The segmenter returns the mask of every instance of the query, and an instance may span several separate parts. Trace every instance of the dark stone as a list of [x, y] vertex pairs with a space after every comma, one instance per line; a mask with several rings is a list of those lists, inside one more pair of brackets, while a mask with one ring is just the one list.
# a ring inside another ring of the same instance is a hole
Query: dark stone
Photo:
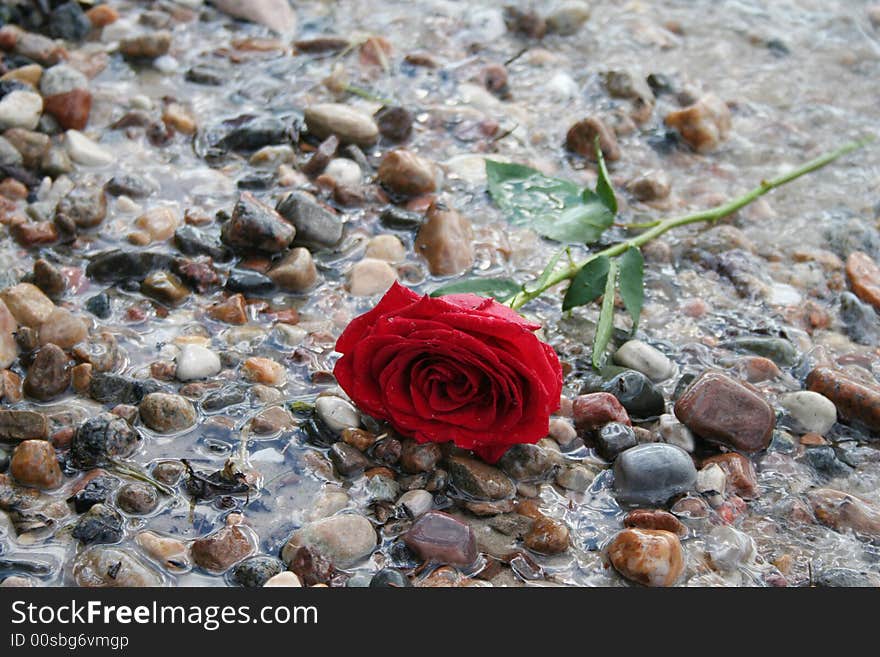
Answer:
[[336, 215], [323, 207], [303, 192], [293, 192], [282, 199], [276, 207], [277, 212], [291, 223], [296, 228], [296, 237], [293, 245], [314, 249], [334, 247], [342, 239], [343, 227], [341, 219]]
[[74, 510], [78, 513], [83, 513], [87, 511], [97, 504], [102, 504], [107, 501], [118, 483], [117, 479], [108, 475], [101, 475], [91, 480], [80, 490], [68, 499], [68, 502], [73, 504]]
[[330, 561], [317, 552], [303, 545], [295, 550], [288, 564], [288, 569], [299, 577], [303, 585], [309, 587], [321, 583], [328, 583], [336, 571]]
[[278, 253], [284, 251], [292, 242], [296, 233], [294, 227], [284, 221], [280, 215], [269, 206], [259, 201], [250, 192], [243, 192], [233, 210], [232, 216], [221, 228], [221, 240], [234, 249], [245, 251], [259, 251], [267, 253]]
[[398, 143], [405, 141], [409, 138], [412, 132], [413, 118], [412, 114], [407, 110], [402, 107], [392, 106], [386, 106], [379, 110], [374, 116], [381, 135], [390, 141]]
[[45, 259], [40, 258], [34, 263], [33, 274], [33, 281], [49, 298], [57, 299], [65, 292], [67, 285], [66, 279], [59, 269]]
[[139, 433], [123, 419], [110, 413], [102, 413], [98, 416], [85, 420], [77, 429], [71, 442], [71, 455], [74, 466], [83, 469], [99, 466], [108, 461], [131, 456], [137, 448], [140, 438]]
[[77, 3], [72, 1], [61, 5], [52, 11], [49, 18], [49, 32], [52, 37], [72, 41], [81, 41], [88, 36], [92, 28], [91, 22]]
[[86, 275], [93, 280], [104, 282], [117, 282], [131, 279], [140, 281], [154, 270], [167, 270], [171, 267], [173, 260], [172, 256], [163, 253], [144, 251], [128, 251], [114, 250], [99, 254], [93, 257], [86, 269]]
[[783, 338], [779, 338], [763, 336], [743, 336], [721, 343], [722, 347], [739, 350], [744, 350], [770, 359], [780, 366], [792, 366], [797, 362], [799, 355], [797, 348], [790, 342]]
[[77, 522], [73, 529], [72, 536], [86, 545], [99, 543], [104, 544], [119, 542], [123, 537], [123, 518], [117, 511], [104, 504], [95, 504]]
[[159, 499], [156, 489], [151, 485], [141, 482], [130, 482], [123, 485], [118, 491], [116, 500], [119, 508], [124, 512], [135, 515], [142, 515], [150, 513], [155, 510], [158, 505]]
[[394, 206], [389, 206], [382, 211], [380, 215], [380, 221], [384, 227], [398, 230], [418, 230], [424, 221], [423, 215]]
[[671, 77], [663, 73], [650, 73], [646, 79], [647, 83], [655, 95], [658, 96], [665, 94], [672, 94], [676, 93], [677, 88], [675, 83]]
[[843, 292], [840, 297], [840, 318], [844, 326], [844, 331], [850, 339], [859, 344], [871, 346], [880, 341], [880, 324], [877, 313], [871, 305], [860, 300], [850, 292]]
[[370, 451], [370, 455], [377, 461], [386, 465], [393, 465], [399, 461], [402, 451], [402, 445], [396, 438], [386, 438], [375, 442]]
[[256, 297], [271, 294], [275, 289], [275, 284], [269, 277], [256, 271], [233, 269], [228, 276], [225, 286], [226, 290], [233, 293], [239, 292], [249, 297]]
[[225, 388], [210, 393], [201, 401], [201, 406], [204, 411], [211, 412], [220, 410], [229, 406], [241, 403], [245, 400], [245, 395], [243, 390], [239, 388]]
[[805, 461], [809, 463], [814, 470], [821, 475], [829, 477], [845, 476], [852, 472], [853, 468], [839, 460], [833, 447], [827, 445], [821, 446], [808, 447], [804, 452], [803, 457]]
[[636, 505], [663, 505], [672, 497], [692, 489], [696, 480], [696, 470], [690, 456], [683, 450], [678, 447], [663, 443], [652, 443], [635, 446], [618, 455], [614, 465], [614, 487], [615, 495], [619, 502]]
[[251, 172], [246, 174], [236, 182], [238, 189], [245, 190], [264, 190], [269, 189], [275, 185], [276, 176], [275, 172], [269, 171]]
[[145, 379], [138, 379], [107, 372], [94, 373], [90, 381], [89, 393], [92, 398], [100, 402], [113, 405], [122, 404], [139, 404], [143, 397], [153, 392], [161, 391], [161, 386], [153, 380]]
[[555, 470], [557, 461], [553, 458], [550, 451], [536, 445], [526, 444], [518, 444], [510, 448], [501, 458], [498, 463], [498, 467], [516, 481], [541, 481], [550, 477]]
[[131, 174], [120, 173], [116, 175], [106, 183], [104, 188], [107, 193], [113, 196], [127, 196], [135, 199], [149, 197], [155, 190], [154, 186], [144, 178]]
[[262, 588], [270, 578], [286, 570], [285, 564], [278, 558], [266, 555], [258, 555], [246, 559], [233, 568], [229, 577], [233, 584], [247, 588]]
[[635, 447], [638, 443], [635, 433], [631, 427], [621, 423], [613, 422], [605, 425], [599, 429], [596, 439], [597, 452], [606, 460], [610, 462], [615, 460], [620, 453], [632, 447]]
[[369, 588], [404, 588], [412, 586], [408, 578], [399, 570], [392, 568], [383, 568], [374, 575], [370, 581]]
[[339, 138], [335, 135], [331, 135], [322, 141], [306, 163], [302, 167], [302, 172], [311, 176], [317, 175], [321, 173], [335, 156], [340, 144]]
[[69, 386], [71, 378], [70, 370], [72, 362], [62, 348], [50, 343], [40, 348], [29, 367], [23, 385], [23, 390], [28, 396], [41, 401], [48, 401], [64, 393]]
[[341, 441], [333, 444], [330, 449], [329, 456], [332, 463], [339, 474], [346, 477], [361, 473], [364, 469], [370, 465], [369, 460], [359, 451], [355, 448]]
[[471, 565], [477, 558], [476, 538], [473, 529], [468, 525], [445, 513], [437, 511], [429, 511], [419, 518], [402, 538], [406, 546], [423, 560], [462, 566]]
[[204, 65], [196, 65], [189, 69], [184, 76], [186, 80], [193, 83], [211, 86], [222, 86], [229, 77], [229, 74], [221, 69]]
[[602, 386], [602, 390], [615, 396], [628, 413], [631, 418], [643, 420], [655, 418], [664, 413], [665, 403], [662, 392], [650, 379], [640, 372], [633, 370], [625, 370], [612, 378]]
[[431, 472], [443, 456], [439, 446], [435, 443], [428, 443], [420, 444], [412, 440], [407, 440], [402, 443], [400, 458], [401, 466], [405, 472], [412, 473]]
[[499, 469], [474, 459], [458, 456], [452, 456], [447, 459], [447, 464], [454, 487], [466, 495], [477, 500], [498, 500], [512, 498], [515, 494], [516, 488], [510, 478]]
[[266, 146], [287, 143], [291, 140], [291, 127], [276, 117], [246, 117], [245, 121], [230, 130], [218, 141], [216, 145], [227, 150], [240, 151], [253, 151]]

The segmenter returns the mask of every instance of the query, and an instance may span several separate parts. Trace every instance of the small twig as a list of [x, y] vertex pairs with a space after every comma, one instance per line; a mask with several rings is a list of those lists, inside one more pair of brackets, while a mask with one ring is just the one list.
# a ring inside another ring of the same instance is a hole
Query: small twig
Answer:
[[529, 47], [523, 48], [512, 57], [505, 61], [503, 65], [507, 66], [514, 62], [527, 52], [529, 51]]

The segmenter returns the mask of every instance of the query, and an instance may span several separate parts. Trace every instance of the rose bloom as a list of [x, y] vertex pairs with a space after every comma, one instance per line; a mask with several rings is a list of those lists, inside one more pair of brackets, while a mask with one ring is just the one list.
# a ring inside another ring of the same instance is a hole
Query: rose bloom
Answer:
[[541, 325], [530, 323], [513, 310], [494, 301], [471, 294], [448, 295], [436, 298], [421, 296], [395, 282], [374, 309], [354, 319], [339, 338], [335, 349], [343, 354], [333, 370], [340, 385], [362, 411], [393, 426], [400, 433], [421, 443], [453, 441], [457, 446], [472, 450], [492, 464], [514, 443], [534, 443], [547, 435], [550, 415], [558, 409], [562, 385], [561, 365], [553, 349], [533, 335]]

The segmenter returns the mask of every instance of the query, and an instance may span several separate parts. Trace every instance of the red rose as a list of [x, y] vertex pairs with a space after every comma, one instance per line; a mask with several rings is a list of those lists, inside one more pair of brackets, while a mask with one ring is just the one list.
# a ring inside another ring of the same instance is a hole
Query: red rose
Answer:
[[422, 443], [452, 441], [458, 446], [473, 450], [488, 462], [496, 462], [513, 443], [535, 443], [548, 433], [550, 415], [558, 409], [562, 385], [561, 365], [553, 349], [533, 335], [540, 325], [529, 323], [513, 310], [492, 300], [465, 293], [440, 297], [421, 296], [396, 283], [374, 309], [354, 319], [336, 342], [336, 350], [343, 354], [333, 370], [340, 385], [363, 412], [388, 422], [399, 432]]

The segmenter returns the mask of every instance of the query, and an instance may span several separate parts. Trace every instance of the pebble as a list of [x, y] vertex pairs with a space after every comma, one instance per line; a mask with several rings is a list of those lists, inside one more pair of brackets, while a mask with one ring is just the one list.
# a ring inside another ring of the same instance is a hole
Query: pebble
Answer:
[[656, 418], [663, 414], [665, 407], [665, 402], [662, 392], [647, 376], [635, 370], [628, 369], [621, 372], [602, 384], [601, 388], [605, 392], [611, 393], [620, 403], [626, 411], [629, 417], [644, 420]]
[[148, 556], [157, 561], [166, 569], [175, 572], [188, 570], [191, 565], [191, 559], [183, 542], [175, 538], [162, 536], [150, 531], [139, 532], [135, 537], [135, 541], [138, 545]]
[[262, 25], [280, 34], [289, 34], [296, 31], [297, 23], [297, 15], [288, 0], [214, 0], [213, 5], [221, 11], [233, 17]]
[[136, 226], [146, 232], [149, 236], [151, 241], [160, 242], [166, 241], [176, 234], [175, 232], [179, 225], [180, 221], [174, 210], [168, 207], [155, 207], [138, 217], [134, 222]]
[[40, 93], [44, 96], [52, 96], [69, 92], [78, 89], [88, 89], [88, 80], [84, 74], [66, 63], [61, 63], [44, 70], [39, 82], [39, 87]]
[[619, 160], [621, 156], [621, 151], [614, 132], [604, 121], [597, 117], [588, 117], [572, 125], [569, 129], [566, 136], [566, 148], [573, 153], [592, 160], [596, 160], [596, 154], [594, 141], [598, 136], [600, 148], [605, 159], [609, 161]]
[[712, 505], [717, 507], [724, 499], [724, 492], [726, 489], [726, 474], [722, 468], [716, 464], [710, 464], [705, 466], [697, 472], [697, 477], [695, 485], [695, 490], [699, 493], [707, 497]]
[[757, 556], [757, 548], [754, 541], [748, 534], [728, 525], [722, 525], [712, 529], [706, 538], [706, 551], [716, 569], [723, 572], [734, 572], [754, 562]]
[[462, 273], [474, 264], [473, 233], [470, 221], [456, 211], [438, 202], [433, 202], [427, 211], [425, 221], [419, 230], [414, 247], [416, 252], [427, 260], [430, 273], [435, 276], [450, 276]]
[[121, 418], [110, 413], [102, 413], [94, 417], [87, 419], [79, 425], [74, 435], [71, 445], [72, 464], [80, 468], [90, 468], [101, 465], [110, 460], [114, 460], [131, 456], [137, 448], [140, 438], [136, 430]]
[[372, 553], [378, 542], [376, 533], [371, 522], [363, 516], [355, 514], [341, 514], [308, 523], [294, 532], [283, 548], [282, 558], [289, 567], [298, 547], [306, 547], [320, 555], [339, 568], [351, 567]]
[[45, 440], [23, 440], [16, 448], [10, 461], [9, 469], [13, 477], [23, 485], [45, 490], [55, 489], [61, 485], [63, 478], [57, 457], [51, 443]]
[[411, 587], [412, 585], [406, 575], [399, 570], [391, 568], [383, 568], [372, 577], [369, 584], [369, 588], [402, 588]]
[[240, 525], [233, 525], [224, 527], [204, 537], [194, 540], [190, 548], [192, 559], [196, 565], [212, 573], [223, 573], [233, 565], [255, 552], [255, 541], [250, 530]]
[[500, 500], [512, 498], [516, 492], [515, 486], [509, 477], [499, 469], [474, 459], [460, 456], [452, 456], [447, 459], [447, 466], [453, 485], [461, 492], [471, 498], [478, 500]]
[[233, 583], [246, 588], [262, 588], [273, 578], [286, 570], [286, 566], [280, 559], [266, 555], [257, 555], [246, 559], [238, 564], [231, 572], [230, 579]]
[[389, 152], [384, 156], [377, 172], [377, 176], [382, 185], [391, 192], [403, 196], [418, 196], [436, 191], [438, 187], [438, 169], [434, 163], [412, 152], [402, 149], [397, 149]]
[[40, 348], [29, 368], [23, 384], [24, 392], [29, 396], [40, 401], [46, 401], [56, 398], [65, 392], [70, 384], [72, 362], [62, 348], [56, 345], [49, 343]]
[[194, 426], [197, 420], [197, 415], [195, 409], [189, 400], [179, 395], [159, 392], [153, 392], [145, 396], [138, 406], [141, 420], [148, 428], [159, 433], [174, 433], [182, 431]]
[[666, 125], [675, 129], [681, 134], [682, 139], [690, 145], [696, 152], [707, 152], [715, 149], [721, 142], [727, 138], [731, 128], [731, 115], [727, 104], [713, 94], [708, 94], [690, 106], [669, 113], [665, 119]]
[[498, 467], [515, 481], [536, 482], [546, 480], [557, 470], [562, 461], [558, 452], [537, 445], [527, 444], [519, 444], [513, 446], [504, 453], [498, 462]]
[[568, 549], [570, 540], [569, 531], [565, 524], [551, 518], [541, 516], [535, 520], [528, 532], [523, 539], [523, 544], [529, 549], [543, 555], [553, 555], [562, 553]]
[[381, 260], [391, 263], [397, 263], [402, 262], [406, 256], [405, 246], [396, 235], [384, 234], [371, 238], [367, 245], [365, 253], [365, 258], [369, 258]]
[[57, 6], [51, 13], [49, 17], [49, 32], [53, 37], [73, 41], [81, 41], [87, 37], [92, 28], [92, 23], [77, 2], [71, 1]]
[[272, 386], [280, 386], [285, 384], [287, 379], [287, 372], [283, 365], [269, 358], [259, 357], [250, 357], [243, 363], [241, 372], [246, 379], [254, 382]]
[[671, 189], [671, 183], [668, 174], [663, 171], [653, 171], [644, 174], [631, 181], [627, 186], [628, 191], [639, 201], [644, 202], [660, 201], [665, 199], [669, 196]]
[[313, 287], [317, 279], [317, 271], [310, 252], [306, 248], [298, 247], [293, 249], [274, 267], [268, 272], [268, 276], [279, 288], [293, 292], [303, 292]]
[[135, 515], [144, 515], [152, 512], [157, 508], [159, 501], [158, 495], [155, 488], [151, 485], [141, 482], [131, 482], [122, 485], [117, 493], [116, 501], [119, 508], [124, 512]]
[[671, 377], [675, 369], [674, 364], [661, 352], [655, 348], [639, 340], [630, 340], [622, 345], [613, 355], [614, 362], [620, 365], [640, 372], [655, 382], [663, 381]]
[[352, 160], [345, 158], [334, 158], [327, 164], [323, 175], [333, 180], [335, 185], [346, 188], [356, 189], [361, 186], [363, 173], [359, 165]]
[[664, 530], [675, 534], [680, 537], [687, 536], [688, 531], [686, 526], [671, 513], [663, 510], [653, 509], [638, 509], [630, 512], [625, 516], [623, 521], [624, 527], [657, 530]]
[[84, 166], [95, 167], [102, 167], [113, 163], [117, 160], [114, 155], [99, 145], [77, 130], [73, 129], [68, 129], [65, 134], [65, 143], [69, 157], [75, 162]]
[[420, 444], [413, 440], [405, 440], [402, 444], [400, 460], [400, 464], [403, 470], [408, 473], [432, 472], [442, 457], [442, 453], [438, 444], [432, 442]]
[[340, 217], [319, 204], [312, 196], [303, 192], [294, 192], [284, 197], [277, 205], [277, 212], [295, 227], [296, 237], [294, 244], [314, 250], [334, 247], [341, 241], [343, 233], [343, 225]]
[[558, 485], [566, 489], [581, 493], [587, 491], [597, 474], [594, 471], [581, 464], [568, 464], [560, 469], [556, 476], [555, 480]]
[[627, 504], [650, 505], [664, 505], [671, 497], [693, 489], [698, 474], [688, 453], [677, 447], [663, 443], [649, 443], [630, 448], [619, 455], [614, 464], [614, 487], [615, 495], [619, 501]]
[[570, 36], [578, 32], [584, 23], [589, 19], [590, 13], [590, 7], [588, 3], [581, 0], [564, 2], [547, 15], [546, 20], [546, 24], [548, 33], [554, 33], [563, 36]]
[[606, 424], [600, 428], [596, 435], [595, 440], [597, 451], [606, 461], [613, 462], [621, 452], [637, 445], [638, 441], [632, 427], [622, 423], [612, 422]]
[[460, 566], [469, 566], [477, 559], [476, 537], [472, 528], [468, 525], [445, 513], [437, 511], [430, 511], [420, 517], [403, 536], [404, 543], [422, 560]]
[[192, 381], [211, 377], [221, 372], [221, 362], [219, 356], [213, 351], [205, 347], [194, 344], [184, 344], [176, 358], [176, 366], [175, 377], [181, 381]]
[[360, 427], [360, 414], [354, 406], [342, 398], [331, 395], [327, 395], [318, 398], [315, 406], [317, 415], [327, 428], [336, 433], [340, 433], [347, 429]]
[[18, 357], [18, 345], [15, 338], [15, 332], [18, 327], [18, 322], [9, 310], [5, 303], [0, 299], [0, 367], [6, 368], [13, 364]]
[[792, 366], [798, 361], [799, 355], [796, 347], [786, 339], [772, 337], [742, 336], [721, 344], [722, 347], [745, 350], [770, 359], [776, 364], [782, 366]]
[[353, 296], [372, 296], [386, 292], [397, 280], [397, 272], [387, 261], [371, 258], [364, 258], [353, 265], [350, 274], [349, 290]]
[[844, 372], [825, 367], [818, 367], [811, 371], [806, 380], [807, 388], [811, 391], [818, 393], [831, 400], [836, 407], [838, 415], [845, 420], [858, 422], [863, 424], [873, 431], [880, 431], [880, 386], [857, 379]]
[[775, 414], [771, 406], [756, 392], [742, 384], [720, 373], [711, 371], [703, 374], [687, 387], [676, 402], [674, 411], [677, 418], [696, 434], [705, 439], [738, 450], [749, 453], [766, 449], [770, 442], [775, 424]]
[[297, 588], [303, 586], [299, 578], [295, 573], [289, 571], [285, 571], [275, 575], [265, 582], [264, 587], [278, 587]]
[[0, 293], [0, 297], [8, 310], [13, 316], [17, 322], [25, 326], [36, 329], [49, 319], [55, 308], [54, 303], [37, 287], [29, 283], [21, 283], [4, 289]]
[[45, 414], [31, 410], [0, 409], [0, 441], [11, 442], [32, 439], [44, 439], [49, 437], [49, 423]]
[[880, 311], [880, 266], [867, 254], [856, 250], [848, 256], [846, 263], [846, 271], [847, 279], [853, 291], [858, 298], [874, 307], [876, 311]]
[[396, 106], [385, 106], [374, 115], [380, 134], [386, 139], [392, 142], [397, 143], [406, 141], [411, 135], [414, 118], [411, 112], [402, 107]]
[[664, 414], [660, 416], [658, 424], [658, 431], [664, 442], [681, 448], [690, 453], [694, 451], [696, 447], [694, 436], [691, 431], [672, 414]]
[[63, 349], [71, 349], [75, 345], [87, 339], [88, 335], [88, 328], [85, 322], [65, 308], [57, 306], [38, 330], [38, 343], [43, 346], [52, 343]]
[[35, 130], [38, 124], [43, 110], [43, 98], [37, 93], [19, 89], [6, 94], [0, 101], [0, 130], [6, 130], [12, 128], [22, 128], [28, 130]]
[[221, 228], [221, 238], [223, 242], [234, 249], [242, 251], [260, 251], [271, 254], [284, 251], [293, 242], [296, 232], [293, 226], [282, 218], [274, 209], [258, 200], [249, 192], [243, 192], [235, 205], [230, 219]]
[[710, 464], [717, 464], [725, 471], [728, 492], [736, 495], [745, 499], [753, 499], [759, 497], [759, 489], [755, 470], [751, 461], [743, 455], [734, 452], [730, 452], [705, 458], [702, 462], [704, 467]]
[[114, 509], [108, 505], [99, 502], [87, 510], [77, 521], [73, 527], [72, 536], [84, 545], [89, 545], [97, 543], [118, 543], [124, 536], [123, 525], [124, 521], [121, 515]]
[[172, 36], [170, 32], [166, 30], [159, 30], [159, 31], [142, 34], [124, 38], [120, 40], [119, 46], [119, 50], [123, 55], [133, 58], [155, 59], [168, 53], [172, 40]]
[[406, 509], [410, 517], [414, 519], [419, 517], [431, 510], [433, 507], [433, 497], [431, 493], [422, 489], [416, 489], [407, 491], [397, 499], [397, 506]]
[[348, 477], [362, 473], [370, 465], [370, 461], [359, 451], [355, 448], [341, 441], [333, 444], [331, 447], [328, 455], [337, 472], [344, 477]]
[[189, 297], [190, 291], [183, 283], [178, 276], [172, 273], [164, 271], [154, 271], [147, 275], [141, 284], [140, 290], [142, 294], [151, 297], [164, 304], [171, 306], [179, 305]]
[[786, 394], [780, 397], [779, 403], [795, 421], [799, 429], [805, 432], [823, 435], [827, 434], [837, 421], [837, 411], [833, 402], [819, 393], [808, 391], [799, 391]]
[[83, 551], [75, 558], [72, 570], [75, 583], [83, 587], [119, 587], [123, 588], [140, 587], [157, 587], [163, 583], [161, 576], [151, 567], [140, 561], [124, 549], [99, 545]]
[[650, 587], [664, 587], [673, 586], [680, 578], [684, 570], [684, 555], [678, 536], [671, 532], [660, 530], [629, 528], [618, 533], [609, 545], [606, 551], [610, 562], [621, 575], [630, 580]]
[[873, 541], [880, 539], [880, 508], [856, 496], [833, 489], [824, 488], [812, 490], [806, 494], [818, 521], [836, 531], [841, 532], [851, 531], [859, 537]]
[[344, 143], [350, 143], [363, 147], [371, 146], [377, 141], [379, 134], [379, 129], [372, 117], [346, 105], [334, 103], [325, 103], [309, 106], [304, 113], [305, 123], [310, 133], [323, 140], [334, 134]]

